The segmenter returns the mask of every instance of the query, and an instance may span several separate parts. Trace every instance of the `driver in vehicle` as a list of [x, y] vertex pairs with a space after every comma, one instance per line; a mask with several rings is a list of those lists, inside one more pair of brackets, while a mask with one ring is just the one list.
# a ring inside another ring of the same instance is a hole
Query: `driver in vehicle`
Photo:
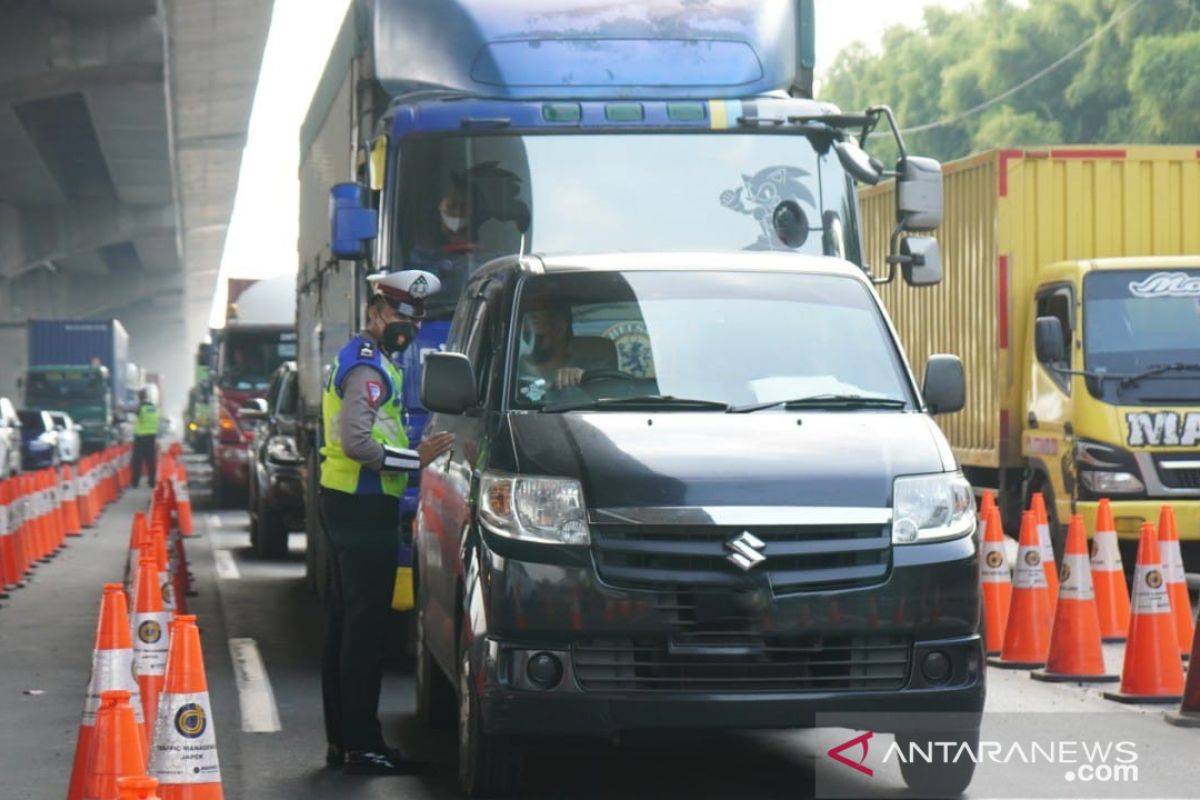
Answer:
[[[521, 376], [535, 382], [541, 380], [543, 389], [554, 389], [559, 390], [580, 385], [587, 365], [579, 363], [574, 357], [571, 348], [573, 336], [571, 308], [566, 304], [558, 301], [548, 295], [541, 295], [531, 300], [525, 319], [532, 337], [532, 347], [521, 359], [519, 370]], [[540, 398], [529, 396], [534, 401]]]

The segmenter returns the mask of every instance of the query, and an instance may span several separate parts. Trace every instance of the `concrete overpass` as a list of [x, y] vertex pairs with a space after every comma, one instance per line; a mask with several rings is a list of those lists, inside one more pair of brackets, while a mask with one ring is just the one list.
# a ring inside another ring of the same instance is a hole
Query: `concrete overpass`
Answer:
[[[166, 411], [177, 414], [191, 380], [190, 354], [204, 334], [235, 193], [239, 168], [273, 0], [0, 0], [0, 223], [0, 327], [12, 330], [29, 318], [121, 318], [131, 335], [131, 359], [164, 376]], [[18, 345], [0, 353], [0, 394], [5, 394], [26, 356]], [[0, 339], [0, 346], [17, 340], [11, 335]]]

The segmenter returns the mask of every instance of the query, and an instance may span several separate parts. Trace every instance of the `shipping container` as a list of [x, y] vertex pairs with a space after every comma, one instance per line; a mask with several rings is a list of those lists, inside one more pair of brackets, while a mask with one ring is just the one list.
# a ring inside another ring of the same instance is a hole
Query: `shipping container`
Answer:
[[108, 369], [114, 398], [124, 400], [129, 337], [119, 319], [91, 321], [55, 320], [30, 320], [28, 324], [28, 363], [29, 367], [50, 366], [82, 366], [97, 363]]
[[[1085, 312], [1084, 278], [1097, 270], [1188, 271], [1187, 263], [1150, 261], [1151, 256], [1200, 255], [1200, 151], [1194, 146], [1060, 147], [994, 150], [944, 165], [945, 215], [937, 234], [946, 273], [942, 284], [917, 291], [893, 283], [879, 288], [912, 362], [921, 364], [931, 353], [948, 352], [962, 357], [969, 382], [965, 411], [938, 420], [976, 487], [999, 488], [1015, 506], [1041, 479], [1047, 492], [1055, 491], [1060, 524], [1074, 511], [1090, 512], [1091, 506], [1072, 475], [1057, 475], [1078, 469], [1071, 449], [1085, 439], [1079, 419], [1064, 419], [1065, 439], [1054, 447], [1037, 416], [1047, 405], [1070, 406], [1071, 384], [1064, 377], [1064, 398], [1046, 397], [1041, 382], [1048, 368], [1037, 363], [1032, 342], [1035, 317], [1053, 306], [1046, 293], [1058, 285], [1071, 306], [1063, 313], [1075, 369], [1083, 369], [1086, 353], [1080, 318]], [[886, 184], [861, 192], [865, 252], [869, 264], [882, 266], [895, 220], [894, 190]], [[1149, 514], [1139, 511], [1118, 522], [1124, 536], [1136, 535], [1137, 521]], [[1200, 503], [1200, 488], [1172, 495], [1176, 501]], [[1189, 519], [1187, 536], [1200, 538], [1200, 517]], [[1075, 393], [1074, 414], [1090, 390], [1085, 386]], [[1103, 438], [1123, 439], [1114, 422]], [[1136, 259], [1130, 262], [1096, 261], [1124, 256]], [[1110, 405], [1106, 417], [1117, 420]]]

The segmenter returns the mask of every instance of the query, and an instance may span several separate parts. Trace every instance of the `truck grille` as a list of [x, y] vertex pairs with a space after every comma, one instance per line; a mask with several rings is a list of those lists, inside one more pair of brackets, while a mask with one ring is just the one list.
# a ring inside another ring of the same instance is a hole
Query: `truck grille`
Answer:
[[[606, 524], [592, 526], [592, 543], [600, 578], [613, 587], [637, 589], [681, 587], [698, 588], [742, 588], [761, 585], [767, 580], [774, 595], [875, 585], [885, 579], [890, 567], [890, 531], [887, 525], [798, 526], [728, 526], [618, 525]], [[727, 543], [746, 530], [766, 546], [760, 552], [766, 559], [746, 572], [731, 563]]]
[[[1184, 468], [1171, 468], [1167, 465], [1172, 464], [1172, 459], [1162, 458], [1156, 458], [1156, 465], [1159, 478], [1163, 486], [1174, 489], [1185, 489], [1200, 490], [1200, 468], [1191, 466]], [[1185, 460], [1190, 463], [1195, 463], [1198, 459], [1194, 453], [1190, 458]]]
[[588, 640], [574, 645], [572, 656], [575, 675], [581, 688], [590, 691], [810, 692], [892, 690], [902, 688], [907, 677], [910, 658], [910, 641], [898, 636], [784, 637], [761, 638], [736, 636], [724, 641], [717, 639], [703, 643], [653, 638]]

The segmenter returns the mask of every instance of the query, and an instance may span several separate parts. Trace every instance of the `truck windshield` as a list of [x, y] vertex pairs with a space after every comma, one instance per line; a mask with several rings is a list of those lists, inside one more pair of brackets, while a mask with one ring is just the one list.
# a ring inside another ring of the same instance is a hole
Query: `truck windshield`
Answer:
[[[1085, 369], [1131, 376], [1161, 365], [1200, 363], [1200, 268], [1189, 269], [1100, 271], [1089, 274], [1084, 281], [1084, 341]], [[1194, 401], [1200, 394], [1200, 369], [1185, 367], [1147, 376], [1140, 381], [1122, 383], [1116, 380], [1090, 383], [1091, 389], [1107, 401], [1128, 404]]]
[[221, 388], [252, 391], [263, 391], [268, 388], [272, 373], [284, 362], [295, 359], [297, 350], [297, 337], [294, 330], [251, 330], [247, 331], [231, 329], [225, 331], [221, 341], [218, 374], [218, 383]]
[[449, 316], [467, 276], [487, 260], [524, 249], [550, 252], [785, 250], [858, 259], [858, 239], [849, 180], [831, 152], [821, 156], [805, 136], [756, 133], [601, 134], [413, 137], [403, 143], [404, 162], [395, 211], [396, 237], [405, 267], [429, 269], [441, 278], [444, 290], [434, 299], [434, 316]]
[[[911, 408], [911, 396], [900, 357], [869, 290], [857, 281], [843, 276], [729, 271], [680, 274], [676, 272], [586, 272], [528, 277], [523, 285], [517, 319], [517, 350], [511, 362], [511, 405], [519, 410], [593, 405], [617, 408], [630, 401], [678, 407], [730, 407], [815, 398], [855, 398], [885, 401], [871, 407]], [[576, 385], [565, 388], [561, 370], [583, 371]]]
[[107, 384], [100, 373], [87, 370], [58, 370], [45, 372], [31, 372], [28, 377], [27, 399], [30, 405], [52, 408], [74, 403], [103, 403], [108, 390]]

